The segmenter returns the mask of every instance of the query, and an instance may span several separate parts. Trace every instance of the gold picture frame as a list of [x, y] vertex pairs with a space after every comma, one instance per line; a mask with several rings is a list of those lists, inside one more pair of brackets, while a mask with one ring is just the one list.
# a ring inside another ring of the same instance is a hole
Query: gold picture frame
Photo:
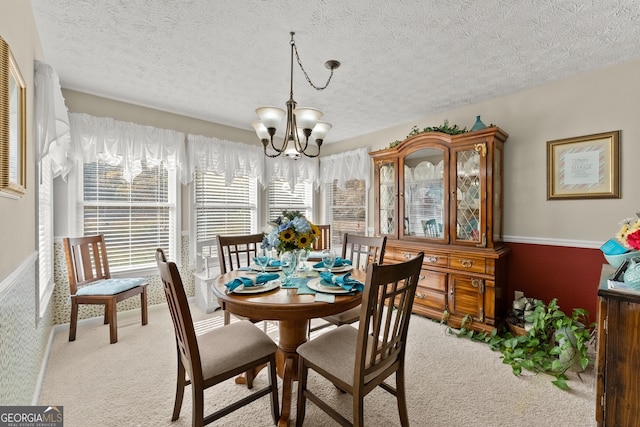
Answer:
[[547, 141], [547, 200], [566, 199], [591, 199], [620, 198], [619, 155], [620, 130], [552, 141]]
[[6, 41], [0, 37], [0, 192], [21, 196], [26, 193], [26, 85], [16, 62]]

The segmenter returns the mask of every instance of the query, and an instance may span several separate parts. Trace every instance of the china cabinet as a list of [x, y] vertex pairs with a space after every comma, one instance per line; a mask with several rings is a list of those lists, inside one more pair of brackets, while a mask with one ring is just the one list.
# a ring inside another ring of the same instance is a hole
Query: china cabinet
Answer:
[[425, 132], [408, 138], [395, 147], [371, 152], [375, 173], [375, 205], [374, 218], [376, 235], [388, 236], [384, 263], [403, 261], [421, 251], [425, 253], [422, 275], [414, 304], [414, 312], [430, 317], [439, 319], [447, 312], [450, 325], [458, 327], [465, 316], [471, 316], [473, 329], [489, 331], [495, 327], [506, 311], [506, 261], [509, 250], [502, 242], [503, 178], [503, 147], [508, 135], [498, 127], [493, 126], [480, 130], [452, 136], [437, 132]]

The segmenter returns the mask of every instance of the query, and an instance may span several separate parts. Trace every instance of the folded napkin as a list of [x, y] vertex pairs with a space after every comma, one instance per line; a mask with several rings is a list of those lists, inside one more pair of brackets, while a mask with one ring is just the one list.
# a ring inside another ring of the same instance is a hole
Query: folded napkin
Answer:
[[[280, 261], [276, 259], [269, 259], [267, 266], [268, 267], [280, 267], [281, 265]], [[260, 263], [258, 262], [258, 258], [254, 258], [254, 261], [259, 267]]]
[[[333, 268], [338, 267], [342, 267], [346, 265], [350, 265], [352, 264], [351, 260], [345, 259], [340, 258], [342, 257], [336, 257], [333, 267]], [[323, 262], [320, 262], [313, 265], [313, 268], [324, 268], [324, 266]]]
[[225, 284], [226, 288], [230, 291], [234, 290], [238, 287], [242, 285], [245, 287], [251, 287], [257, 284], [262, 284], [272, 280], [278, 279], [279, 275], [276, 273], [266, 273], [264, 274], [259, 274], [254, 277], [246, 277], [240, 276]]
[[351, 291], [357, 291], [362, 292], [364, 287], [362, 283], [357, 280], [350, 277], [352, 273], [348, 273], [343, 275], [334, 275], [329, 272], [324, 271], [320, 272], [320, 276], [324, 282], [330, 283], [336, 286], [340, 286], [346, 290]]

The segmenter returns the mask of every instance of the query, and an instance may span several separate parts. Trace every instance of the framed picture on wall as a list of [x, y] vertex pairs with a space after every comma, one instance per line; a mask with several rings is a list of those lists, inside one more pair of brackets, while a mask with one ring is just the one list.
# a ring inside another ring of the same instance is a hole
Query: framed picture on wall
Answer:
[[547, 200], [562, 199], [583, 199], [620, 198], [619, 159], [619, 141], [620, 131], [609, 132], [551, 141], [547, 141]]
[[15, 60], [7, 43], [0, 36], [0, 192], [16, 195], [23, 195], [26, 191], [26, 85]]

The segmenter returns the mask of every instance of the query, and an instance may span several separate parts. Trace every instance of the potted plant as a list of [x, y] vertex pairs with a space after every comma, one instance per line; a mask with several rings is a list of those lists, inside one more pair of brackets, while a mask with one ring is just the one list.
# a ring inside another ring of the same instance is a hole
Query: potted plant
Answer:
[[492, 349], [502, 353], [503, 363], [510, 364], [514, 375], [518, 376], [525, 370], [537, 373], [546, 373], [556, 378], [551, 382], [561, 389], [568, 390], [566, 371], [570, 369], [577, 371], [583, 371], [589, 365], [588, 346], [594, 324], [588, 324], [588, 312], [580, 308], [575, 308], [570, 316], [561, 311], [556, 299], [553, 299], [547, 306], [541, 300], [535, 300], [535, 306], [524, 319], [526, 323], [526, 334], [515, 334], [505, 329], [500, 334], [496, 328], [490, 333], [478, 333], [467, 328], [471, 317], [465, 317], [461, 328], [455, 335], [488, 343]]

